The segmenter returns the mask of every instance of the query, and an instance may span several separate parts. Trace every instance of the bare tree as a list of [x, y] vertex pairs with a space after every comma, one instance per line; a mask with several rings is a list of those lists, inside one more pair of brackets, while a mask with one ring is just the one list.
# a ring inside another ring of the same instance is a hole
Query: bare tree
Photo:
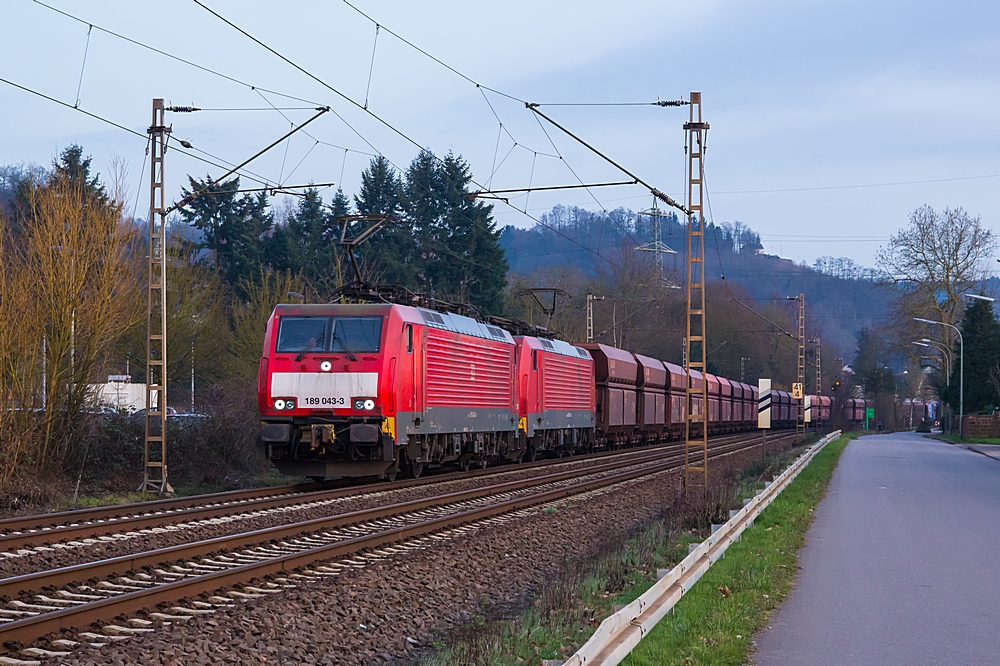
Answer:
[[901, 287], [908, 310], [918, 316], [928, 316], [955, 325], [964, 309], [962, 294], [978, 286], [986, 277], [986, 263], [996, 250], [997, 240], [992, 231], [983, 225], [980, 218], [971, 216], [963, 208], [945, 209], [942, 214], [925, 205], [910, 214], [910, 225], [892, 236], [887, 247], [880, 249], [877, 258], [877, 263], [885, 278]]
[[[4, 318], [12, 329], [3, 350], [27, 359], [38, 359], [29, 366], [21, 362], [19, 383], [6, 382], [18, 394], [13, 403], [28, 411], [44, 407], [41, 428], [27, 441], [13, 446], [20, 452], [12, 464], [21, 464], [21, 453], [39, 470], [56, 464], [82, 426], [82, 414], [94, 370], [122, 332], [140, 317], [140, 295], [133, 268], [136, 233], [132, 224], [122, 218], [123, 201], [65, 179], [53, 179], [42, 186], [30, 189], [25, 199], [26, 213], [20, 221], [14, 242], [8, 242], [1, 258], [4, 266], [0, 299], [10, 308], [21, 302], [16, 315]], [[13, 365], [8, 365], [7, 372], [17, 372]]]

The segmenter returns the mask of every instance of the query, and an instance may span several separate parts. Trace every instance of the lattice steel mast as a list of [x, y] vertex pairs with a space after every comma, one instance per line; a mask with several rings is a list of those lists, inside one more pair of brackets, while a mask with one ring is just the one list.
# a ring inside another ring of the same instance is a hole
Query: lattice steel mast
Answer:
[[822, 428], [822, 386], [821, 363], [821, 340], [818, 336], [815, 340], [816, 348], [815, 347], [816, 366], [816, 396], [819, 403], [816, 412], [817, 432]]
[[150, 137], [150, 210], [148, 222], [148, 258], [147, 262], [148, 282], [147, 327], [145, 437], [144, 442], [144, 481], [138, 490], [147, 492], [172, 493], [173, 489], [167, 481], [167, 323], [166, 301], [167, 291], [166, 271], [167, 257], [166, 234], [166, 210], [164, 180], [164, 157], [169, 129], [165, 123], [165, 111], [163, 99], [153, 99], [152, 125], [147, 130]]
[[[702, 120], [701, 92], [691, 92], [688, 121], [683, 127], [687, 131], [688, 177], [687, 199], [688, 209], [687, 240], [687, 266], [686, 367], [687, 380], [686, 395], [687, 407], [684, 456], [684, 485], [687, 490], [691, 484], [691, 475], [700, 473], [703, 479], [704, 488], [708, 488], [708, 421], [707, 350], [704, 256], [705, 252], [703, 202], [705, 135], [710, 126]], [[695, 369], [702, 374], [701, 390], [694, 389], [692, 373]], [[698, 397], [701, 401], [701, 412], [697, 414], [695, 408]], [[693, 439], [695, 426], [700, 423], [701, 427], [697, 437]], [[691, 458], [692, 448], [695, 452], [695, 462]]]
[[804, 393], [805, 383], [805, 346], [806, 342], [805, 335], [805, 307], [804, 294], [800, 293], [797, 300], [799, 301], [798, 328], [798, 364], [797, 379], [800, 393], [797, 412], [796, 429], [796, 439], [799, 441], [805, 441], [805, 416], [804, 409], [805, 397]]

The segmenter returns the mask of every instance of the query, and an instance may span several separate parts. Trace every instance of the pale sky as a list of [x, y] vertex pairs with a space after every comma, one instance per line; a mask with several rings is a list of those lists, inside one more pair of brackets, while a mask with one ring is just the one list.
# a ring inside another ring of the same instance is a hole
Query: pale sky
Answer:
[[[997, 110], [1000, 106], [1000, 5], [993, 2], [640, 1], [373, 2], [358, 0], [356, 7], [474, 81], [517, 98], [535, 102], [649, 102], [702, 92], [709, 132], [706, 174], [715, 222], [740, 220], [762, 233], [766, 251], [810, 263], [820, 255], [848, 256], [871, 267], [876, 251], [918, 206], [964, 207], [994, 228], [1000, 215]], [[0, 77], [70, 103], [93, 113], [145, 134], [152, 98], [209, 109], [308, 105], [216, 76], [110, 36], [90, 24], [124, 35], [251, 85], [332, 107], [343, 119], [327, 113], [308, 128], [247, 167], [272, 183], [342, 182], [346, 193], [356, 192], [361, 171], [376, 150], [405, 167], [418, 149], [392, 130], [219, 20], [191, 0], [161, 3], [108, 0], [46, 0], [85, 21], [80, 23], [29, 0], [0, 0]], [[549, 125], [547, 135], [523, 103], [478, 88], [381, 29], [372, 62], [375, 25], [342, 2], [275, 2], [204, 0], [205, 4], [360, 104], [387, 122], [438, 155], [451, 150], [469, 159], [476, 180], [496, 189], [625, 180], [619, 172]], [[145, 140], [0, 82], [0, 163], [49, 163], [69, 143], [81, 143], [103, 174], [115, 155], [126, 160], [133, 199], [148, 207], [143, 164]], [[649, 182], [678, 198], [684, 189], [683, 124], [687, 108], [542, 106], [542, 110]], [[275, 111], [207, 111], [168, 115], [176, 137], [231, 163], [240, 162], [288, 131], [289, 122]], [[531, 194], [526, 211], [536, 217], [557, 203], [587, 207], [648, 209], [652, 197], [635, 186]], [[177, 199], [186, 173], [220, 175], [222, 171], [172, 149], [167, 156], [167, 198]], [[532, 225], [532, 219], [501, 203], [495, 209], [499, 224]], [[312, 112], [300, 109], [284, 112], [292, 121], [303, 122]], [[510, 199], [519, 210], [526, 206], [523, 196]]]

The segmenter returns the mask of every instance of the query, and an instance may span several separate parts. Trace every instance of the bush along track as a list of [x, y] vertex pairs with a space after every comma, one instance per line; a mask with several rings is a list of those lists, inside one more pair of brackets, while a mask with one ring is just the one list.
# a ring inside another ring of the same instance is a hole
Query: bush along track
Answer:
[[[744, 532], [741, 541], [733, 546], [677, 604], [674, 614], [666, 616], [623, 663], [630, 666], [677, 664], [747, 664], [753, 647], [753, 634], [762, 629], [768, 617], [792, 589], [797, 572], [797, 553], [812, 522], [814, 510], [824, 495], [841, 453], [852, 436], [845, 436], [826, 446], [797, 477], [756, 520], [754, 527]], [[629, 598], [637, 597], [644, 589], [635, 588]]]
[[[533, 601], [526, 610], [482, 607], [482, 615], [448, 640], [435, 644], [439, 651], [422, 659], [421, 666], [442, 666], [446, 664], [539, 664], [546, 660], [564, 660], [589, 638], [597, 626], [620, 604], [629, 603], [652, 585], [658, 569], [670, 569], [688, 554], [688, 544], [700, 542], [710, 534], [710, 524], [726, 522], [729, 510], [741, 506], [742, 498], [752, 496], [803, 450], [796, 449], [759, 460], [736, 474], [719, 479], [699, 502], [686, 502], [682, 496], [664, 506], [660, 517], [622, 537], [613, 537], [600, 544], [586, 561], [564, 562], [560, 572], [532, 591]], [[709, 584], [700, 581], [677, 606], [677, 615], [665, 618], [654, 633], [642, 641], [643, 658], [635, 663], [675, 664], [746, 663], [752, 633], [764, 624], [767, 614], [782, 596], [777, 589], [790, 589], [796, 566], [795, 554], [846, 440], [842, 439], [827, 446], [765, 512], [743, 536], [743, 542], [731, 546], [724, 559], [715, 564], [703, 580], [715, 580], [715, 569], [740, 561], [744, 563], [722, 580], [712, 583], [706, 600], [720, 602], [720, 608], [690, 604]], [[726, 658], [715, 628], [719, 623], [716, 614], [735, 604], [737, 591], [755, 597], [754, 603], [739, 606], [743, 623], [729, 636], [741, 646], [732, 659]], [[668, 626], [671, 640], [648, 652], [651, 637], [661, 635]], [[746, 555], [751, 535], [764, 535], [767, 541]], [[782, 517], [776, 521], [768, 517], [769, 512]], [[766, 551], [781, 560], [762, 555]], [[787, 503], [794, 507], [788, 514]]]

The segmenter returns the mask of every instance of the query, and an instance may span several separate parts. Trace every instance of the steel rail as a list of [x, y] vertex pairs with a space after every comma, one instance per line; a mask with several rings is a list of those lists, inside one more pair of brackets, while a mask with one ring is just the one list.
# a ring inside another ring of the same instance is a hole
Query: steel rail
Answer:
[[[66, 567], [21, 575], [0, 580], [0, 597], [7, 595], [13, 597], [25, 590], [35, 590], [50, 586], [60, 586], [77, 581], [123, 573], [167, 561], [184, 560], [207, 554], [276, 540], [288, 537], [419, 510], [433, 506], [469, 500], [491, 495], [608, 471], [618, 468], [647, 463], [662, 457], [653, 451], [646, 456], [507, 482], [345, 513], [198, 541]], [[729, 443], [720, 443], [716, 446], [729, 446]]]
[[7, 533], [29, 529], [36, 530], [44, 530], [62, 523], [114, 518], [132, 512], [164, 511], [215, 502], [219, 504], [227, 502], [248, 502], [254, 499], [314, 491], [322, 488], [323, 484], [315, 482], [288, 485], [195, 495], [179, 498], [173, 498], [108, 506], [89, 509], [81, 509], [0, 519], [0, 533]]
[[[96, 601], [10, 622], [0, 625], [0, 646], [12, 641], [26, 643], [53, 632], [90, 623], [115, 615], [134, 612], [165, 602], [214, 590], [269, 575], [288, 572], [315, 562], [393, 543], [405, 539], [597, 489], [603, 487], [678, 468], [682, 456], [674, 456], [657, 464], [497, 503], [418, 523], [395, 528], [220, 571], [182, 579]], [[0, 581], [0, 595], [11, 592], [17, 585], [31, 582], [38, 589], [43, 586], [64, 584], [79, 579], [84, 572], [87, 578], [108, 574], [126, 562], [132, 562], [132, 569], [169, 560], [163, 559], [195, 545], [212, 548], [228, 541], [233, 548], [232, 537], [220, 537], [195, 544], [171, 548], [38, 574], [32, 574]], [[718, 458], [759, 444], [754, 440], [717, 445], [712, 455]], [[312, 531], [320, 519], [281, 528], [295, 530], [296, 534]], [[280, 531], [273, 528], [240, 535], [250, 539], [251, 535]], [[396, 506], [424, 503], [425, 499]], [[510, 482], [507, 486], [524, 482]], [[244, 539], [240, 545], [249, 545]], [[259, 536], [253, 543], [260, 543]]]
[[[258, 510], [345, 497], [357, 493], [366, 494], [502, 473], [615, 456], [640, 454], [638, 450], [616, 450], [565, 458], [538, 461], [514, 467], [484, 469], [467, 472], [451, 472], [400, 481], [341, 487], [324, 490], [321, 483], [306, 483], [260, 489], [192, 496], [187, 498], [139, 503], [10, 519], [0, 521], [0, 551], [64, 541], [76, 538], [85, 538], [161, 525], [165, 522], [177, 522], [229, 515], [251, 510]], [[668, 443], [643, 449], [648, 453], [678, 447], [680, 443]], [[34, 519], [61, 519], [73, 522], [52, 523], [41, 526]], [[717, 441], [727, 440], [740, 434], [718, 436]]]

